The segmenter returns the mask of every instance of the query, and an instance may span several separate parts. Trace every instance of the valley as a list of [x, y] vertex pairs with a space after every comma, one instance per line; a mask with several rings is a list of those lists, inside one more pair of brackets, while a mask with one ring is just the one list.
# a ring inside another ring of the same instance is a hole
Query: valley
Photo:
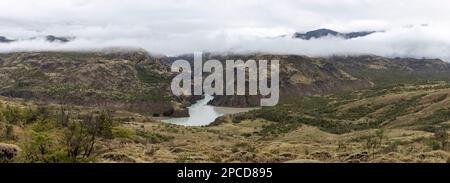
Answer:
[[[142, 51], [125, 52], [95, 53], [36, 52], [0, 54], [0, 137], [0, 162], [254, 162], [377, 162], [450, 162], [448, 135], [450, 116], [450, 64], [436, 59], [413, 59], [387, 58], [375, 56], [347, 56], [320, 58], [292, 55], [271, 55], [263, 54], [241, 55], [204, 55], [221, 61], [227, 58], [280, 59], [280, 103], [276, 106], [220, 116], [209, 125], [184, 126], [165, 123], [157, 119], [161, 117], [186, 117], [189, 113], [187, 107], [195, 103], [201, 96], [177, 97], [170, 94], [170, 80], [175, 75], [169, 72], [169, 64], [177, 58], [146, 54]], [[219, 107], [252, 107], [259, 103], [259, 96], [217, 96], [208, 104]], [[178, 58], [191, 58], [187, 55]]]

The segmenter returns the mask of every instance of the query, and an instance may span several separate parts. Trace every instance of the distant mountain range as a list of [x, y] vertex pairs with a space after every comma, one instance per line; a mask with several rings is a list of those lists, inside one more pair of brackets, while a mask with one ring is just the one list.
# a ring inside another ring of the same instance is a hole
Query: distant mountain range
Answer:
[[[339, 32], [329, 29], [318, 29], [316, 30], [310, 31], [305, 33], [295, 32], [292, 37], [292, 38], [297, 39], [309, 40], [314, 39], [318, 39], [329, 36], [338, 37], [345, 39], [351, 39], [360, 37], [364, 37], [377, 32], [378, 31], [365, 31], [355, 32], [343, 33]], [[75, 39], [75, 37], [66, 37], [62, 36], [60, 37], [52, 35], [46, 35], [48, 36], [29, 37], [31, 38], [23, 39], [12, 39], [2, 36], [0, 36], [0, 43], [10, 43], [12, 42], [28, 40], [43, 39], [48, 42], [52, 42], [66, 43], [71, 41]], [[282, 35], [276, 37], [270, 38], [273, 39], [286, 37], [289, 35]]]
[[46, 36], [30, 37], [30, 38], [18, 40], [10, 39], [6, 37], [2, 36], [0, 36], [0, 43], [9, 43], [24, 40], [33, 40], [43, 38], [45, 41], [50, 42], [57, 42], [64, 43], [72, 41], [75, 38], [73, 37], [59, 37], [52, 35], [48, 35]]
[[294, 33], [293, 38], [306, 40], [317, 39], [324, 37], [331, 36], [336, 37], [340, 37], [346, 39], [351, 39], [360, 37], [364, 37], [374, 33], [378, 31], [365, 31], [357, 32], [341, 33], [333, 30], [327, 29], [319, 29], [317, 30], [311, 31], [304, 33], [300, 33], [298, 32]]
[[5, 37], [1, 36], [0, 37], [0, 43], [7, 43], [15, 41], [13, 40], [11, 40]]

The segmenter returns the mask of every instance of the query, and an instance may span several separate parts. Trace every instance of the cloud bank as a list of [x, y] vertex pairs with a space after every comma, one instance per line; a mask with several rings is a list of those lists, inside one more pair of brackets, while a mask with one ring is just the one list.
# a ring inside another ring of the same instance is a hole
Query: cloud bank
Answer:
[[[25, 40], [7, 44], [0, 44], [0, 52], [25, 51], [87, 51], [111, 47], [137, 47], [146, 49], [150, 52], [172, 55], [201, 51], [220, 52], [260, 52], [322, 56], [341, 54], [373, 54], [392, 57], [438, 58], [450, 60], [450, 13], [450, 2], [445, 0], [400, 0], [393, 2], [389, 0], [320, 0], [316, 1], [302, 0], [283, 0], [279, 1], [259, 0], [240, 1], [236, 0], [188, 0], [184, 1], [170, 0], [154, 0], [150, 1], [138, 0], [69, 0], [65, 1], [55, 0], [1, 0], [0, 5], [0, 36], [5, 36], [11, 39], [21, 39], [52, 34], [58, 36], [73, 36], [78, 39], [65, 44], [47, 42], [43, 39]], [[327, 38], [307, 41], [289, 37], [296, 31], [304, 32], [318, 28], [328, 28], [343, 32], [377, 30], [386, 30], [366, 37], [349, 40], [334, 38]]]

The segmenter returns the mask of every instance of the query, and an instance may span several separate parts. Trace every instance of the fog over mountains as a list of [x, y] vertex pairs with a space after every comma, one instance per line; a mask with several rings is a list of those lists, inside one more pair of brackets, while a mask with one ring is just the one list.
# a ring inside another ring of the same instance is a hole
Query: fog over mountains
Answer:
[[300, 33], [298, 32], [294, 33], [293, 38], [303, 39], [304, 40], [319, 39], [325, 37], [336, 37], [344, 39], [352, 39], [360, 37], [364, 37], [374, 33], [377, 31], [365, 31], [357, 32], [343, 33], [337, 32], [333, 30], [327, 29], [318, 29], [316, 30], [311, 31], [304, 33]]
[[2, 36], [0, 36], [0, 43], [9, 43], [25, 41], [41, 40], [52, 43], [56, 42], [57, 43], [65, 43], [69, 42], [74, 39], [76, 38], [74, 37], [59, 37], [52, 35], [46, 35], [48, 36], [32, 37], [24, 39], [20, 39], [14, 40], [16, 39], [10, 39], [6, 37]]
[[[71, 0], [62, 2], [54, 0], [33, 1], [23, 0], [5, 0], [0, 3], [0, 7], [4, 7], [0, 13], [0, 43], [9, 43], [0, 45], [0, 52], [25, 51], [82, 51], [112, 47], [129, 47], [144, 48], [150, 52], [174, 55], [197, 51], [220, 52], [260, 52], [317, 56], [357, 54], [372, 54], [390, 57], [439, 58], [450, 60], [450, 38], [448, 34], [450, 27], [450, 16], [446, 13], [450, 5], [449, 1], [435, 0], [431, 2], [417, 1], [398, 1], [394, 2], [383, 0], [370, 2], [357, 0], [336, 2], [326, 0], [318, 1], [294, 0], [270, 1], [251, 1], [213, 2], [201, 0], [191, 1], [151, 1], [133, 0], [124, 2], [116, 0], [109, 1], [101, 0], [86, 1], [82, 0]], [[54, 39], [46, 35], [54, 35]], [[266, 5], [261, 8], [261, 3]]]

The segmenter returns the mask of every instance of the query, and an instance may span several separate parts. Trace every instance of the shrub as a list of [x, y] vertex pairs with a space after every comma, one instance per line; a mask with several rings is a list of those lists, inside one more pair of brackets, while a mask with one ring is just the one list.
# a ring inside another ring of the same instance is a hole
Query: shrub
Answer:
[[39, 117], [39, 113], [36, 111], [30, 108], [29, 108], [25, 110], [24, 110], [22, 115], [24, 123], [26, 124], [30, 124], [35, 122], [38, 118]]
[[4, 134], [2, 134], [2, 138], [5, 139], [10, 140], [14, 140], [16, 137], [14, 133], [14, 126], [9, 124], [6, 124], [4, 132]]
[[244, 120], [249, 119], [250, 119], [254, 120], [255, 118], [253, 114], [255, 113], [249, 113], [247, 114], [242, 114], [234, 115], [232, 119], [232, 122], [235, 123], [239, 123]]
[[31, 125], [31, 129], [32, 127], [33, 131], [40, 132], [48, 131], [52, 129], [54, 129], [55, 125], [55, 121], [53, 119], [47, 118], [46, 119], [39, 117], [36, 121], [36, 122]]
[[32, 137], [33, 140], [33, 144], [36, 148], [38, 152], [42, 155], [43, 155], [47, 154], [51, 145], [52, 141], [52, 140], [47, 134], [43, 133], [34, 133]]
[[7, 106], [6, 108], [1, 111], [2, 114], [5, 121], [6, 122], [10, 124], [18, 124], [20, 121], [20, 113], [18, 109], [14, 107]]
[[[6, 123], [6, 120], [2, 112], [0, 111], [0, 123], [5, 122]], [[0, 106], [1, 107], [1, 106]], [[0, 109], [1, 109], [1, 108]]]
[[165, 142], [173, 139], [175, 137], [171, 136], [168, 136], [157, 133], [147, 132], [149, 131], [143, 130], [137, 130], [136, 133], [139, 136], [145, 138], [147, 142], [151, 144], [155, 144]]
[[190, 155], [184, 154], [179, 155], [176, 159], [175, 158], [176, 163], [188, 163], [192, 162], [192, 159], [188, 156]]
[[14, 159], [18, 154], [20, 150], [20, 148], [15, 145], [9, 144], [0, 143], [0, 163], [8, 163], [13, 162]]
[[232, 151], [235, 152], [243, 151], [252, 152], [256, 152], [256, 148], [253, 146], [249, 144], [244, 142], [242, 142], [234, 144], [233, 148], [232, 146]]
[[23, 161], [28, 162], [47, 162], [45, 163], [54, 162], [58, 162], [53, 156], [54, 153], [52, 148], [53, 144], [53, 140], [47, 133], [41, 132], [34, 132], [32, 135], [31, 140], [24, 145]]
[[135, 134], [133, 130], [127, 128], [119, 127], [116, 127], [112, 128], [112, 136], [115, 138], [125, 138], [129, 139], [133, 138], [133, 137]]
[[449, 136], [447, 131], [444, 129], [440, 129], [435, 132], [434, 133], [434, 137], [436, 141], [440, 142], [440, 145], [442, 150], [446, 150], [447, 142]]
[[222, 163], [222, 158], [217, 154], [213, 154], [209, 156], [208, 160], [216, 163]]
[[440, 109], [432, 113], [434, 114], [427, 117], [419, 119], [421, 123], [429, 125], [433, 125], [448, 121], [449, 119], [450, 121], [450, 109]]
[[151, 146], [150, 148], [145, 150], [144, 154], [148, 156], [153, 156], [160, 148], [159, 147]]
[[65, 132], [64, 138], [67, 151], [67, 155], [71, 160], [76, 161], [82, 161], [89, 158], [92, 155], [97, 138], [101, 136], [106, 137], [112, 137], [112, 121], [108, 113], [104, 111], [96, 117], [92, 114], [80, 116], [78, 119], [70, 121], [68, 127]]
[[70, 121], [67, 129], [64, 135], [65, 143], [67, 151], [67, 156], [74, 161], [76, 161], [81, 155], [83, 159], [84, 158], [89, 155], [89, 152], [92, 152], [90, 148], [90, 144], [94, 144], [95, 142], [95, 138], [89, 138], [89, 134], [87, 128], [88, 122], [80, 120], [75, 120], [77, 121]]
[[387, 154], [388, 153], [393, 152], [397, 152], [398, 150], [398, 148], [401, 143], [401, 142], [397, 140], [395, 141], [390, 143], [387, 147], [383, 149], [383, 153]]
[[113, 137], [112, 130], [113, 123], [112, 118], [110, 113], [106, 111], [102, 111], [99, 116], [96, 117], [96, 120], [95, 120], [98, 126], [97, 128], [99, 135], [100, 136], [106, 138], [111, 138]]
[[424, 143], [433, 150], [439, 150], [441, 147], [438, 141], [434, 140], [436, 139], [426, 138], [428, 139], [424, 139]]

